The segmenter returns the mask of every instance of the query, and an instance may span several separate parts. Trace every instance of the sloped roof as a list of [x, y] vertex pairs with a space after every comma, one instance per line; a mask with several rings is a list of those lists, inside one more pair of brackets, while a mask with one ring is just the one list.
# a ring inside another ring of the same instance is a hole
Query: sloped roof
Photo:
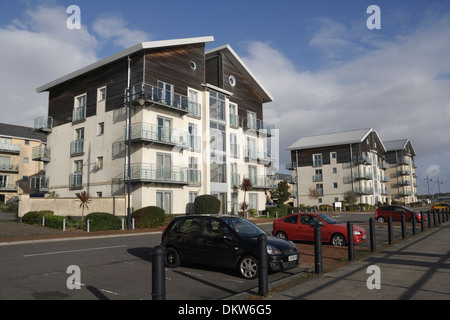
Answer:
[[289, 150], [296, 150], [314, 148], [330, 146], [346, 144], [355, 143], [360, 143], [372, 132], [377, 132], [371, 128], [365, 128], [367, 129], [362, 129], [333, 133], [304, 137], [298, 140], [286, 149]]
[[47, 138], [46, 134], [39, 132], [34, 131], [33, 127], [28, 127], [10, 124], [2, 123], [0, 123], [0, 136], [4, 137], [19, 138], [31, 140], [38, 140], [43, 142], [47, 142]]
[[206, 51], [206, 57], [215, 53], [220, 52], [224, 54], [239, 71], [241, 73], [242, 73], [262, 98], [264, 103], [273, 101], [273, 97], [264, 87], [250, 70], [247, 66], [231, 47], [227, 44], [228, 45], [221, 46], [217, 48]]
[[202, 37], [179, 39], [156, 41], [147, 42], [143, 42], [124, 50], [104, 59], [98, 61], [78, 70], [68, 74], [42, 86], [37, 88], [36, 91], [39, 93], [46, 91], [55, 86], [59, 84], [81, 75], [100, 67], [125, 57], [129, 55], [145, 49], [159, 48], [193, 44], [198, 43], [206, 43], [214, 41], [214, 36], [205, 36], [207, 37]]
[[405, 150], [408, 144], [409, 143], [414, 156], [416, 154], [411, 142], [407, 139], [399, 139], [401, 140], [397, 140], [385, 141], [384, 143], [387, 151]]

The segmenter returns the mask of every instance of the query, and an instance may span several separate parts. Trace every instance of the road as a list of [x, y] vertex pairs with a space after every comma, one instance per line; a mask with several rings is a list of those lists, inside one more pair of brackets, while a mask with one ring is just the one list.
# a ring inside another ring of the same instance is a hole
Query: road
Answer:
[[[151, 299], [152, 287], [151, 281], [152, 271], [151, 256], [152, 248], [160, 244], [161, 234], [132, 235], [92, 239], [58, 241], [0, 246], [0, 300], [23, 299], [80, 299], [89, 300], [94, 299], [147, 300]], [[211, 268], [203, 266], [183, 266], [175, 269], [166, 269], [166, 299], [171, 300], [214, 300], [223, 299], [259, 286], [257, 280], [245, 280], [237, 276], [234, 270]], [[368, 227], [367, 221], [373, 214], [360, 213], [354, 214], [343, 213], [336, 216], [337, 220], [359, 222]], [[269, 275], [269, 283], [309, 269], [311, 265], [301, 264], [298, 268]], [[377, 245], [387, 241], [387, 224], [377, 224]], [[272, 227], [271, 222], [261, 225], [270, 234]], [[396, 227], [396, 238], [400, 235], [399, 227]], [[79, 273], [73, 272], [71, 268], [79, 268]], [[71, 289], [75, 285], [81, 287]], [[362, 244], [368, 246], [369, 242]]]

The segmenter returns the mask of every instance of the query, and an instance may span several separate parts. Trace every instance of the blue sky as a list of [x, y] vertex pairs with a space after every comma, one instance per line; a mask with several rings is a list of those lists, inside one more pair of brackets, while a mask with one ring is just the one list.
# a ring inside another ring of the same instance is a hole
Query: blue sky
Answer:
[[[263, 0], [219, 1], [210, 0], [174, 1], [99, 1], [62, 1], [0, 0], [0, 93], [3, 98], [0, 110], [5, 112], [1, 122], [32, 126], [34, 118], [47, 113], [47, 94], [36, 94], [37, 87], [97, 60], [104, 58], [139, 42], [213, 35], [215, 40], [208, 48], [229, 44], [241, 57], [275, 99], [264, 107], [265, 117], [271, 120], [280, 130], [280, 166], [284, 167], [290, 155], [285, 148], [303, 136], [365, 128], [374, 128], [383, 140], [409, 139], [415, 148], [419, 190], [421, 194], [428, 193], [426, 176], [434, 180], [430, 183], [430, 192], [450, 192], [450, 84], [450, 2], [445, 0], [433, 1], [374, 0], [270, 1]], [[65, 12], [69, 5], [78, 5], [81, 10], [81, 30], [68, 30], [65, 24], [70, 15]], [[378, 5], [381, 11], [381, 30], [369, 30], [365, 21], [372, 15], [365, 12], [370, 5]], [[18, 112], [8, 112], [12, 108]]]

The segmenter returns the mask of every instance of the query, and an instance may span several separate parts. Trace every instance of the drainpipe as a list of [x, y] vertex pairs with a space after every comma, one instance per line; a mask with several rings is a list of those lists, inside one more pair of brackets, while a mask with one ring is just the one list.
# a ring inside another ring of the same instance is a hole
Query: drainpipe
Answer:
[[126, 159], [127, 163], [127, 229], [130, 230], [131, 228], [131, 200], [131, 181], [130, 183], [131, 177], [131, 68], [130, 63], [131, 65], [131, 60], [129, 55], [127, 59], [128, 63], [128, 89], [127, 96], [128, 94], [127, 115], [128, 134], [127, 149], [127, 155]]

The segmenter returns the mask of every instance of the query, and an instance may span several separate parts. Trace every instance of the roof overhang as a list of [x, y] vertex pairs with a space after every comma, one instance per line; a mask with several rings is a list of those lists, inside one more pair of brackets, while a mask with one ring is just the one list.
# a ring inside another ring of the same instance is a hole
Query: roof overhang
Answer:
[[104, 59], [98, 61], [78, 70], [73, 72], [37, 88], [36, 91], [39, 93], [46, 91], [55, 86], [100, 67], [133, 54], [142, 50], [158, 48], [162, 48], [193, 44], [200, 43], [208, 43], [214, 41], [214, 36], [206, 36], [204, 37], [186, 38], [182, 39], [164, 40], [159, 41], [143, 42], [124, 50]]
[[217, 52], [223, 53], [233, 64], [246, 78], [255, 89], [261, 97], [264, 103], [273, 101], [273, 97], [264, 87], [246, 65], [243, 61], [229, 45], [221, 46], [217, 48], [206, 51], [206, 58], [208, 58], [208, 55], [212, 55]]

